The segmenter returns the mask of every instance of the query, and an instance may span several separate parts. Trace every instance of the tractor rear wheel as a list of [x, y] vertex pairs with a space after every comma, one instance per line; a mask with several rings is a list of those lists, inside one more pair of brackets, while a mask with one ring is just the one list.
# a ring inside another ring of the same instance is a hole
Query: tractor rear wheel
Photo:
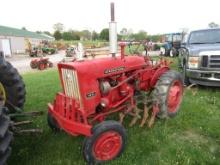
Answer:
[[35, 61], [31, 61], [30, 66], [32, 69], [38, 68], [37, 67], [37, 62]]
[[156, 104], [158, 105], [160, 110], [158, 114], [157, 113], [157, 117], [162, 118], [174, 117], [177, 113], [179, 110], [180, 105], [182, 100], [183, 94], [183, 80], [181, 74], [175, 71], [171, 70], [170, 70], [166, 72], [159, 78], [159, 79], [153, 91], [153, 96], [154, 104]]
[[100, 123], [94, 127], [93, 127], [92, 131], [93, 135], [91, 137], [87, 137], [84, 142], [83, 149], [83, 154], [85, 159], [88, 163], [89, 164], [103, 163], [114, 159], [120, 156], [124, 150], [126, 144], [126, 140], [127, 140], [125, 128], [118, 122], [114, 121], [105, 121], [101, 123]]
[[13, 139], [13, 133], [9, 131], [10, 121], [10, 119], [7, 115], [6, 117], [5, 111], [7, 111], [7, 108], [5, 107], [0, 106], [0, 165], [2, 165], [6, 164], [6, 162], [11, 153], [11, 149], [10, 144]]
[[[3, 98], [3, 102], [5, 103], [6, 107], [8, 107], [11, 113], [15, 112], [15, 107], [22, 109], [25, 102], [25, 96], [26, 94], [25, 85], [21, 77], [18, 72], [10, 63], [6, 61], [2, 58], [0, 58], [0, 82], [1, 86], [0, 91], [0, 97]], [[5, 96], [4, 94], [5, 92]]]

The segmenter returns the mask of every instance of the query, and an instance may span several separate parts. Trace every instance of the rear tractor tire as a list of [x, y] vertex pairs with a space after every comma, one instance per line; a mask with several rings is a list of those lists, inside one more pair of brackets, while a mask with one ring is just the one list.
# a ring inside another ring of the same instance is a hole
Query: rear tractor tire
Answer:
[[5, 58], [0, 58], [0, 87], [1, 85], [0, 92], [0, 96], [3, 101], [5, 105], [9, 109], [10, 113], [14, 113], [15, 111], [15, 107], [17, 107], [21, 109], [23, 108], [25, 101], [26, 90], [25, 89], [25, 85], [22, 78], [19, 74], [17, 70], [8, 62], [3, 59]]
[[9, 131], [10, 122], [10, 118], [5, 114], [8, 108], [0, 106], [0, 165], [5, 165], [7, 160], [11, 153], [11, 149], [10, 144], [13, 139], [13, 133]]
[[120, 156], [123, 152], [125, 148], [127, 138], [125, 129], [119, 122], [113, 121], [104, 121], [104, 122], [97, 124], [92, 130], [92, 136], [85, 139], [83, 146], [83, 154], [85, 159], [89, 165], [97, 164], [106, 162], [114, 159]]
[[159, 112], [156, 117], [163, 118], [175, 117], [179, 110], [183, 95], [183, 80], [181, 74], [175, 71], [171, 70], [165, 72], [159, 79], [153, 91], [153, 96], [154, 104], [157, 104], [159, 107]]

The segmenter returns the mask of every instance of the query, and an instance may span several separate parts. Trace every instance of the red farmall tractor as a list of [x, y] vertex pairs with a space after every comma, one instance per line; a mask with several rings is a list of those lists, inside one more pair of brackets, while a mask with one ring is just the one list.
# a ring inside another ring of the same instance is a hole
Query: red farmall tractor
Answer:
[[42, 58], [38, 58], [31, 60], [30, 65], [31, 68], [34, 69], [38, 68], [39, 70], [43, 70], [48, 68], [49, 66], [49, 68], [53, 67], [53, 63], [49, 61], [49, 58], [45, 58], [41, 57]]
[[[86, 136], [83, 146], [83, 154], [86, 161], [90, 164], [102, 163], [114, 159], [122, 154], [126, 144], [126, 131], [122, 124], [123, 118], [127, 115], [134, 116], [130, 124], [131, 125], [135, 124], [143, 113], [143, 117], [139, 125], [144, 126], [149, 117], [148, 114], [151, 115], [148, 126], [156, 116], [159, 118], [166, 118], [175, 116], [179, 109], [183, 93], [183, 84], [181, 75], [177, 72], [170, 69], [167, 61], [161, 59], [157, 63], [153, 62], [148, 56], [134, 55], [127, 56], [124, 52], [126, 44], [121, 43], [121, 55], [117, 57], [117, 39], [116, 24], [114, 21], [114, 5], [111, 4], [112, 15], [110, 25], [110, 52], [113, 57], [97, 58], [91, 60], [85, 59], [76, 60], [72, 62], [63, 63], [58, 63], [58, 68], [62, 86], [64, 91], [57, 93], [56, 97], [53, 103], [48, 105], [48, 125], [54, 130], [63, 130], [73, 136], [82, 135]], [[107, 121], [105, 117], [115, 113], [119, 113], [120, 122], [111, 120]], [[143, 110], [137, 107], [139, 101], [144, 104]]]

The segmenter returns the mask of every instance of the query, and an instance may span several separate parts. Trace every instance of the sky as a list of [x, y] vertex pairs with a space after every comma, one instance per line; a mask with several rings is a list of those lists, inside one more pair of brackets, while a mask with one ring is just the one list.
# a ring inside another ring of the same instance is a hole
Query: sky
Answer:
[[73, 29], [78, 30], [93, 30], [100, 32], [103, 28], [107, 28], [110, 20], [110, 2], [115, 2], [115, 11], [118, 33], [123, 28], [132, 29], [133, 32], [137, 32], [142, 29], [150, 34], [160, 34], [174, 32], [178, 32], [182, 30], [182, 28], [188, 28], [189, 30], [206, 28], [210, 22], [214, 22], [220, 24], [220, 0], [1, 0], [0, 19], [0, 25], [18, 28], [26, 27], [27, 30], [34, 31], [47, 31], [54, 32], [53, 25], [59, 22], [64, 24], [65, 30]]

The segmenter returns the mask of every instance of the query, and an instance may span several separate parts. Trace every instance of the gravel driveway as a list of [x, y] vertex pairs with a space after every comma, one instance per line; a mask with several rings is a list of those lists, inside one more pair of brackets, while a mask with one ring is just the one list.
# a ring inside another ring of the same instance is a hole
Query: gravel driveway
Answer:
[[[31, 69], [30, 64], [31, 60], [35, 58], [32, 58], [27, 55], [15, 55], [13, 56], [5, 59], [8, 61], [22, 74], [23, 73], [30, 72], [34, 72], [39, 71], [36, 69]], [[57, 54], [52, 55], [48, 55], [45, 57], [49, 58], [49, 59], [54, 65], [55, 68], [56, 66], [56, 64], [62, 60], [65, 56], [65, 51], [59, 51], [59, 53]], [[151, 51], [153, 52], [149, 52], [150, 57], [151, 56], [155, 56], [159, 55], [159, 51]], [[103, 57], [101, 54], [99, 57]]]
[[[15, 55], [9, 58], [6, 58], [7, 62], [8, 61], [21, 73], [36, 71], [38, 70], [36, 69], [37, 70], [31, 69], [30, 64], [31, 60], [35, 58], [32, 58], [27, 55]], [[47, 55], [46, 58], [50, 58], [49, 59], [54, 65], [56, 68], [56, 64], [62, 60], [65, 56], [65, 51], [59, 51], [59, 53], [57, 54], [51, 55]]]

